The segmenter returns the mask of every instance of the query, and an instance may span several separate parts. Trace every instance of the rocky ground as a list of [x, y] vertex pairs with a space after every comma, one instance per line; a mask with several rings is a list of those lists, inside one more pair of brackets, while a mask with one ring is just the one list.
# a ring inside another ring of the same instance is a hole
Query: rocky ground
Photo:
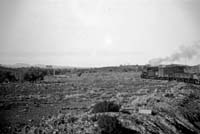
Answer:
[[[89, 134], [100, 133], [97, 122], [99, 117], [103, 115], [107, 115], [115, 117], [120, 121], [124, 128], [142, 134], [196, 134], [200, 133], [200, 86], [172, 81], [167, 81], [140, 79], [139, 73], [131, 72], [98, 72], [96, 73], [85, 73], [80, 76], [74, 75], [59, 79], [59, 81], [46, 81], [38, 83], [17, 83], [1, 84], [0, 87], [0, 115], [1, 121], [0, 133], [27, 133], [31, 134], [44, 133], [56, 133], [60, 134], [64, 133], [77, 134]], [[104, 100], [112, 101], [121, 106], [120, 111], [119, 112], [93, 113], [91, 112], [95, 104]]]

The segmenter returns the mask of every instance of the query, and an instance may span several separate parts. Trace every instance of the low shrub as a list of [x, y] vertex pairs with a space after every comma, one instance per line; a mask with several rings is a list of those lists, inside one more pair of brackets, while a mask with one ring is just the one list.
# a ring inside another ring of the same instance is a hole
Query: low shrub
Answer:
[[79, 119], [76, 117], [71, 116], [73, 117], [69, 117], [67, 121], [69, 123], [73, 123], [77, 121]]
[[122, 128], [120, 123], [116, 117], [112, 117], [107, 115], [102, 115], [104, 116], [99, 117], [98, 121], [98, 125], [101, 131], [101, 134], [120, 134], [120, 129]]
[[120, 108], [120, 106], [119, 105], [114, 103], [115, 102], [106, 101], [102, 101], [104, 102], [100, 102], [95, 105], [92, 111], [92, 113], [96, 113], [107, 112], [119, 112]]
[[140, 134], [140, 133], [134, 130], [129, 129], [122, 126], [120, 122], [117, 118], [118, 117], [114, 117], [106, 115], [101, 115], [103, 116], [100, 116], [97, 122], [98, 123], [98, 127], [99, 131], [98, 134]]

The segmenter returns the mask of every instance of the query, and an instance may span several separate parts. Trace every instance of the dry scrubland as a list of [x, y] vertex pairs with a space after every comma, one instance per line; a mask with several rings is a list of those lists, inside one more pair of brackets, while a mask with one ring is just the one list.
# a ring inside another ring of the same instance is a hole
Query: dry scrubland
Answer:
[[[156, 134], [196, 134], [200, 133], [200, 87], [195, 85], [180, 83], [173, 81], [164, 81], [141, 79], [139, 73], [131, 72], [97, 72], [95, 73], [84, 73], [80, 76], [76, 74], [70, 74], [66, 77], [58, 78], [48, 78], [45, 82], [35, 83], [17, 83], [1, 84], [0, 89], [0, 101], [1, 133], [21, 133], [40, 134], [49, 133], [60, 134], [64, 133], [71, 134], [97, 134], [102, 133], [106, 134], [119, 132], [115, 132], [109, 129], [110, 132], [103, 132], [102, 123], [99, 127], [99, 121], [103, 114], [105, 118], [110, 117], [115, 117], [123, 129], [123, 133]], [[95, 105], [96, 104], [105, 100], [111, 101], [120, 106], [119, 112], [104, 112], [96, 113], [92, 112]], [[147, 109], [151, 113], [140, 113], [140, 109]], [[110, 126], [115, 127], [112, 123], [104, 121]]]

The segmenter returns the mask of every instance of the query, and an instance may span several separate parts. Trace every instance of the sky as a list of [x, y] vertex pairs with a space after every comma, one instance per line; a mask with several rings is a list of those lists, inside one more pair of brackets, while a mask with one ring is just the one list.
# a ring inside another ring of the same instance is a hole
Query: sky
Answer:
[[[0, 0], [0, 64], [11, 64], [20, 63], [37, 64], [60, 65], [66, 66], [89, 67], [111, 66], [120, 65], [147, 64], [151, 59], [168, 57], [179, 51], [180, 45], [186, 48], [200, 41], [200, 0]], [[173, 61], [173, 63], [194, 64], [200, 64], [200, 57], [197, 50], [197, 54], [190, 59], [181, 58], [177, 61]]]

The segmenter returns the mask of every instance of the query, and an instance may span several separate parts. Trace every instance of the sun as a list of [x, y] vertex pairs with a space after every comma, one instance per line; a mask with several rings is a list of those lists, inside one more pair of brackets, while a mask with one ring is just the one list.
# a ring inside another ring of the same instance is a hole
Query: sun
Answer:
[[112, 38], [111, 37], [107, 35], [106, 37], [105, 35], [104, 42], [104, 47], [106, 47], [107, 48], [112, 46], [113, 42]]

